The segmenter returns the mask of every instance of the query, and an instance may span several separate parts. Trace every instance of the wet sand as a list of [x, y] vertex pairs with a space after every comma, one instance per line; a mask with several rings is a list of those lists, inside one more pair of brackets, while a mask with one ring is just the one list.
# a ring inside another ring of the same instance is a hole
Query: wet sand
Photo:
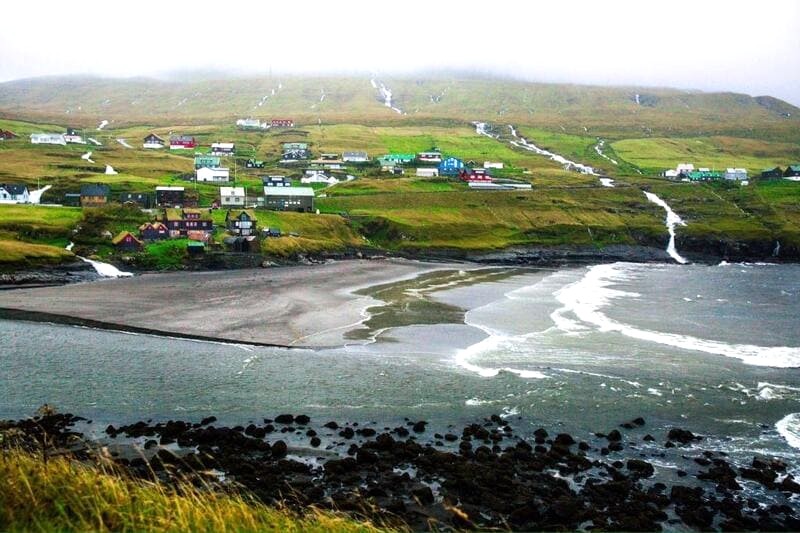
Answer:
[[13, 290], [0, 292], [0, 317], [52, 321], [221, 341], [288, 346], [322, 347], [344, 344], [344, 334], [365, 319], [364, 309], [377, 302], [369, 297], [352, 294], [357, 289], [413, 277], [426, 272], [464, 267], [459, 265], [391, 259], [387, 260], [350, 260], [310, 266], [263, 269], [146, 274], [132, 278], [112, 279], [54, 287]]

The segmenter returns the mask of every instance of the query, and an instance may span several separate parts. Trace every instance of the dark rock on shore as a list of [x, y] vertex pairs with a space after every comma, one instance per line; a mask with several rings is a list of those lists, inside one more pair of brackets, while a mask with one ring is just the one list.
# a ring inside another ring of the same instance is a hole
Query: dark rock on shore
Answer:
[[[417, 435], [412, 437], [403, 425], [379, 434], [373, 429], [330, 422], [320, 432], [330, 436], [326, 451], [318, 450], [324, 441], [312, 427], [277, 440], [267, 428], [272, 420], [235, 427], [211, 426], [216, 420], [209, 417], [197, 424], [175, 421], [153, 423], [146, 421], [105, 428], [108, 437], [145, 437], [143, 455], [116, 461], [133, 475], [168, 484], [179, 478], [208, 480], [207, 471], [212, 468], [268, 504], [280, 503], [299, 510], [309, 505], [352, 513], [389, 525], [402, 525], [414, 530], [436, 529], [563, 530], [592, 529], [640, 531], [667, 529], [786, 530], [800, 526], [797, 510], [782, 495], [788, 492], [800, 493], [800, 485], [790, 475], [779, 480], [778, 471], [786, 471], [787, 465], [777, 460], [754, 458], [751, 465], [733, 466], [718, 453], [707, 450], [685, 460], [687, 468], [697, 468], [696, 458], [704, 465], [688, 485], [661, 483], [656, 466], [641, 457], [615, 457], [609, 462], [584, 440], [572, 451], [577, 439], [568, 433], [559, 433], [550, 441], [544, 427], [534, 431], [535, 446], [514, 434], [514, 429], [499, 417], [464, 427], [457, 449], [457, 432], [437, 433], [428, 430], [428, 423], [405, 421]], [[22, 443], [30, 449], [72, 454], [84, 460], [92, 460], [92, 445], [74, 446], [83, 436], [70, 428], [82, 419], [69, 415], [49, 414], [28, 420], [0, 423], [0, 435], [15, 434], [15, 445]], [[768, 508], [742, 496], [739, 481], [743, 479], [759, 482], [775, 496]], [[678, 442], [696, 442], [697, 437], [687, 430], [674, 427], [667, 437]], [[622, 435], [616, 430], [599, 438], [618, 451], [623, 451]], [[280, 424], [311, 424], [303, 415], [281, 415], [274, 419]], [[296, 460], [296, 456], [320, 453], [318, 467]], [[424, 432], [448, 443], [445, 449], [425, 439]], [[158, 442], [179, 444], [179, 449], [161, 447]], [[3, 447], [11, 441], [0, 439]]]

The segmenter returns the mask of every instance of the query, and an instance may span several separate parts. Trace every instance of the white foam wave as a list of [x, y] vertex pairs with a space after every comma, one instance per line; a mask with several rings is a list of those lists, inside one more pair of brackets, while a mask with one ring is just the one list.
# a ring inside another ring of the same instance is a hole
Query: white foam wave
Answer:
[[681, 264], [686, 264], [687, 260], [678, 254], [675, 245], [675, 226], [680, 225], [685, 226], [686, 224], [671, 208], [668, 204], [656, 195], [650, 192], [644, 191], [645, 195], [649, 201], [658, 205], [664, 209], [667, 214], [666, 221], [665, 221], [670, 237], [667, 249], [667, 253], [677, 262]]
[[133, 274], [129, 272], [125, 272], [121, 271], [114, 266], [110, 264], [92, 260], [83, 257], [77, 256], [80, 259], [85, 262], [90, 264], [100, 276], [112, 278], [127, 277], [133, 276]]
[[792, 448], [800, 449], [800, 413], [792, 413], [779, 420], [775, 425], [777, 431], [786, 441]]
[[456, 365], [464, 369], [477, 374], [482, 377], [494, 377], [503, 372], [515, 374], [524, 379], [544, 379], [550, 377], [540, 371], [507, 367], [485, 367], [477, 365], [470, 361], [479, 354], [494, 352], [504, 345], [510, 345], [522, 343], [528, 335], [505, 335], [486, 326], [481, 324], [470, 323], [468, 312], [464, 323], [477, 328], [488, 334], [486, 338], [466, 348], [459, 350], [453, 359]]
[[639, 297], [639, 294], [617, 290], [610, 287], [617, 281], [627, 278], [630, 265], [616, 263], [608, 265], [598, 265], [590, 267], [583, 278], [562, 288], [555, 293], [556, 298], [564, 306], [557, 312], [563, 315], [572, 314], [581, 322], [594, 326], [601, 332], [616, 332], [631, 338], [670, 346], [686, 350], [736, 358], [749, 365], [789, 368], [800, 367], [800, 347], [771, 347], [743, 344], [731, 344], [720, 341], [702, 339], [686, 335], [667, 333], [643, 329], [616, 321], [602, 313], [601, 309], [609, 305], [614, 299]]

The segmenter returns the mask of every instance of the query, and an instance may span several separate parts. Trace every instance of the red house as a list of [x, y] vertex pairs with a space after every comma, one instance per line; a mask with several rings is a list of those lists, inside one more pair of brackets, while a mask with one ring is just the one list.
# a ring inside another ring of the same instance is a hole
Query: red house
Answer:
[[272, 119], [271, 122], [271, 127], [294, 127], [294, 123], [292, 119]]
[[486, 169], [472, 169], [470, 170], [461, 170], [459, 173], [459, 180], [466, 182], [476, 182], [491, 183], [493, 180], [491, 176], [487, 173]]
[[12, 132], [8, 130], [6, 130], [0, 129], [0, 140], [9, 140], [15, 138], [17, 138], [17, 135]]
[[137, 251], [142, 249], [143, 243], [131, 233], [127, 231], [125, 231], [116, 236], [112, 241], [112, 243], [117, 250], [132, 251]]
[[177, 136], [170, 136], [170, 149], [195, 149], [198, 145], [194, 137], [190, 136], [179, 135]]
[[139, 226], [140, 236], [142, 240], [161, 240], [169, 238], [169, 230], [167, 226], [160, 222], [149, 222]]

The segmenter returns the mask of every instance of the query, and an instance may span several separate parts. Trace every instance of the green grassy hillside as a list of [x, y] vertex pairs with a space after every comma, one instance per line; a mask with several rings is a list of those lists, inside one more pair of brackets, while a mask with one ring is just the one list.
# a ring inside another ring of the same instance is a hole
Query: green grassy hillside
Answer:
[[705, 93], [667, 89], [624, 87], [602, 87], [454, 77], [399, 77], [378, 79], [393, 91], [394, 104], [404, 111], [401, 115], [387, 108], [368, 77], [320, 77], [278, 76], [272, 77], [173, 82], [142, 79], [109, 79], [78, 77], [39, 78], [0, 83], [0, 116], [92, 128], [102, 120], [109, 120], [111, 128], [133, 124], [163, 126], [233, 122], [237, 118], [250, 116], [263, 119], [289, 117], [304, 125], [321, 123], [404, 124], [454, 124], [477, 120], [535, 126], [555, 131], [613, 138], [625, 137], [723, 135], [800, 141], [800, 110], [779, 100], [732, 93]]

